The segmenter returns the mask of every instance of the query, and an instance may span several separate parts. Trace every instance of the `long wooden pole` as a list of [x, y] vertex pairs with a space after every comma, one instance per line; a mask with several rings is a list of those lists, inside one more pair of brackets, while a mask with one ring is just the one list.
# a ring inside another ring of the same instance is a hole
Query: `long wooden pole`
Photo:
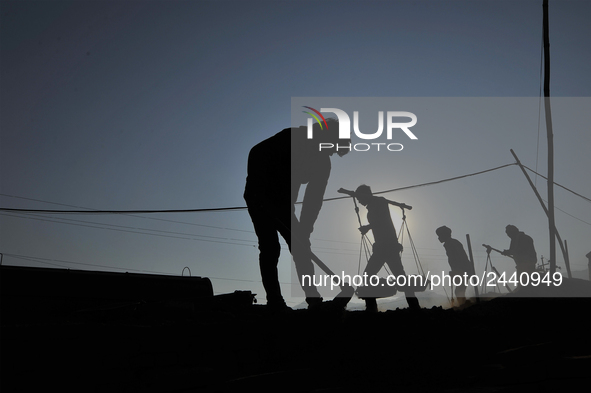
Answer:
[[553, 274], [556, 270], [556, 246], [555, 242], [556, 236], [554, 210], [554, 194], [553, 190], [554, 178], [554, 159], [553, 136], [551, 111], [550, 100], [550, 57], [548, 5], [548, 0], [543, 0], [543, 30], [544, 52], [544, 92], [545, 114], [547, 132], [548, 150], [548, 177], [547, 181], [548, 199], [549, 239], [550, 237], [550, 273]]
[[[533, 182], [527, 173], [524, 167], [515, 153], [511, 148], [510, 150], [511, 154], [513, 155], [518, 165], [519, 166], [535, 194], [543, 209], [548, 218], [550, 217], [549, 211], [544, 202], [541, 196], [537, 190]], [[563, 243], [561, 238], [556, 228], [554, 226], [554, 232], [562, 251], [569, 278], [572, 278], [569, 259]]]
[[[472, 267], [471, 275], [475, 275], [475, 265], [472, 251], [471, 242], [469, 234], [466, 234], [466, 237], [469, 254], [469, 259], [471, 263], [471, 269]], [[480, 302], [478, 286], [476, 286], [478, 285], [474, 286], [476, 302]]]

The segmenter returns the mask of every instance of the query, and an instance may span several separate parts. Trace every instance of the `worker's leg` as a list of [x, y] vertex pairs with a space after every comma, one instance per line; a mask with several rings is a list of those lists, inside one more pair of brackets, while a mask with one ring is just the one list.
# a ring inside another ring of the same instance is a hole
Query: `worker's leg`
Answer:
[[[374, 252], [369, 259], [366, 267], [364, 273], [367, 277], [368, 282], [372, 281], [371, 280], [371, 276], [376, 275], [381, 269], [384, 263], [383, 256], [378, 253]], [[366, 303], [366, 311], [373, 312], [377, 312], [377, 301], [375, 297], [367, 297], [364, 299]]]
[[301, 286], [304, 291], [306, 298], [307, 304], [316, 304], [323, 301], [316, 287], [312, 284], [312, 280], [307, 281], [306, 285], [303, 285], [302, 277], [306, 275], [313, 278], [314, 272], [314, 266], [311, 260], [311, 252], [309, 239], [299, 239], [294, 236], [291, 230], [292, 222], [297, 222], [295, 215], [288, 209], [283, 209], [279, 207], [274, 207], [270, 211], [270, 216], [274, 222], [274, 226], [277, 232], [279, 232], [286, 242], [292, 255], [295, 266], [297, 276]]
[[287, 221], [288, 216], [284, 216], [280, 223], [278, 229], [282, 236], [286, 241], [291, 251], [298, 280], [306, 296], [306, 300], [309, 305], [318, 303], [322, 301], [321, 295], [316, 287], [312, 283], [313, 280], [306, 280], [306, 284], [304, 285], [302, 277], [305, 276], [313, 277], [315, 270], [311, 258], [311, 251], [309, 239], [299, 239], [293, 236], [290, 226], [291, 220]]
[[277, 267], [281, 248], [278, 237], [276, 220], [271, 217], [263, 210], [249, 207], [249, 211], [258, 240], [259, 256], [259, 264], [263, 285], [265, 289], [267, 301], [268, 305], [279, 307], [285, 305], [280, 288]]
[[[389, 254], [386, 262], [391, 271], [391, 274], [396, 277], [401, 276], [405, 276], [407, 285], [409, 284], [408, 279], [404, 270], [400, 256], [400, 254], [396, 251]], [[402, 287], [401, 289], [405, 294], [406, 299], [410, 309], [420, 309], [420, 305], [418, 300], [415, 295], [415, 292], [411, 289]], [[400, 278], [399, 282], [402, 280]]]

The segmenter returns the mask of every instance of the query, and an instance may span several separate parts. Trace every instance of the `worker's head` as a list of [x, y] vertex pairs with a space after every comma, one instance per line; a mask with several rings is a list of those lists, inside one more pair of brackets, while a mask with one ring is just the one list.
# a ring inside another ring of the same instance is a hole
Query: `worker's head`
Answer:
[[355, 194], [355, 196], [361, 205], [366, 206], [369, 202], [373, 195], [373, 194], [370, 187], [366, 185], [361, 185], [356, 189]]
[[442, 226], [438, 228], [435, 231], [438, 236], [438, 240], [442, 243], [443, 243], [451, 238], [451, 236], [452, 230], [446, 226]]
[[513, 225], [507, 225], [505, 231], [508, 237], [513, 238], [519, 233], [519, 231], [517, 227]]

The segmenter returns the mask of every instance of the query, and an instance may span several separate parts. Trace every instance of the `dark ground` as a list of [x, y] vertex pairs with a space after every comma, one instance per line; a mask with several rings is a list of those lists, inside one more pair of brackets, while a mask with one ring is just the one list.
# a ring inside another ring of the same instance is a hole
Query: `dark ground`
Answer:
[[459, 310], [435, 308], [413, 311], [403, 309], [372, 314], [361, 311], [345, 311], [325, 306], [319, 310], [299, 310], [279, 315], [270, 315], [266, 307], [230, 301], [225, 303], [137, 302], [58, 308], [50, 301], [19, 307], [15, 300], [5, 296], [2, 300], [1, 339], [1, 392], [58, 390], [62, 391], [149, 392], [241, 392], [251, 389], [255, 391], [307, 392], [527, 392], [588, 391], [591, 381], [590, 298], [520, 298], [504, 296]]

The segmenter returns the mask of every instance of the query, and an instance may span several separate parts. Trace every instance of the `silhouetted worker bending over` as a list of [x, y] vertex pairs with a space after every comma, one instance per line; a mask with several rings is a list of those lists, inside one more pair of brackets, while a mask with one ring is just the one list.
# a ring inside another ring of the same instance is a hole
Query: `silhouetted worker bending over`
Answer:
[[[464, 277], [465, 273], [469, 276], [473, 274], [472, 264], [469, 259], [461, 242], [451, 237], [452, 230], [446, 226], [441, 226], [435, 231], [438, 236], [438, 240], [442, 243], [445, 248], [451, 270], [449, 274], [452, 278], [458, 276]], [[462, 284], [455, 287], [455, 295], [459, 305], [462, 305], [465, 301], [465, 294], [467, 287], [463, 279], [462, 280]]]
[[534, 247], [534, 243], [532, 238], [524, 233], [518, 230], [518, 228], [513, 225], [507, 225], [505, 230], [508, 237], [511, 238], [510, 248], [502, 252], [502, 254], [513, 258], [516, 265], [516, 270], [518, 277], [522, 272], [530, 273], [534, 273], [537, 260], [537, 254]]
[[[287, 128], [254, 146], [249, 153], [246, 185], [244, 196], [253, 225], [258, 238], [259, 254], [259, 263], [268, 306], [273, 309], [279, 310], [287, 308], [279, 284], [277, 267], [281, 248], [278, 233], [284, 238], [292, 254], [300, 284], [304, 275], [314, 276], [314, 269], [310, 254], [310, 237], [323, 202], [324, 193], [331, 171], [331, 156], [336, 152], [341, 157], [350, 151], [336, 146], [350, 146], [350, 140], [338, 140], [338, 121], [334, 119], [326, 119], [327, 129], [321, 129], [318, 123], [313, 127], [313, 139], [307, 139], [307, 127]], [[321, 303], [322, 299], [316, 287], [312, 285], [303, 286], [308, 306]], [[294, 212], [300, 186], [307, 183], [299, 220]], [[319, 143], [333, 143], [333, 148], [319, 148]]]
[[[367, 208], [367, 219], [370, 224], [359, 227], [359, 231], [364, 235], [371, 229], [374, 239], [372, 254], [368, 261], [367, 265], [364, 272], [369, 277], [377, 274], [386, 262], [393, 276], [406, 275], [401, 260], [400, 253], [403, 248], [398, 239], [391, 217], [388, 204], [397, 204], [382, 197], [374, 196], [369, 186], [365, 185], [360, 185], [354, 193], [340, 188], [339, 192], [348, 194], [355, 197], [359, 203]], [[400, 288], [405, 294], [408, 304], [411, 309], [421, 309], [413, 290], [409, 289]], [[376, 298], [364, 298], [367, 311], [377, 311], [377, 305]]]

